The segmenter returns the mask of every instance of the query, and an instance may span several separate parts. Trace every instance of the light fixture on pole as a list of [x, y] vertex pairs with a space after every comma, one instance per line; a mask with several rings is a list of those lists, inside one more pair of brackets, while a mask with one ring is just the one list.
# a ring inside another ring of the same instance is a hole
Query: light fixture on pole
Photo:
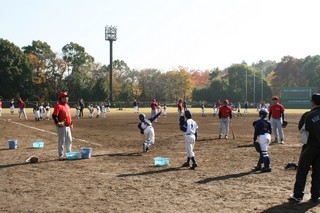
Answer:
[[108, 24], [105, 28], [105, 40], [110, 42], [110, 98], [109, 100], [111, 105], [112, 101], [112, 78], [113, 62], [112, 51], [112, 47], [113, 41], [116, 41], [117, 37], [117, 27], [115, 26], [110, 25], [109, 27]]

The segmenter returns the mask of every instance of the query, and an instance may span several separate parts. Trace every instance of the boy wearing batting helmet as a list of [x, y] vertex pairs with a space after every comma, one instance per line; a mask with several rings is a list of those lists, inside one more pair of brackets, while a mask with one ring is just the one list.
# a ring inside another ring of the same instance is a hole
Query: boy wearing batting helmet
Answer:
[[143, 144], [143, 151], [147, 152], [148, 151], [150, 146], [154, 144], [155, 140], [155, 136], [154, 129], [152, 126], [152, 122], [156, 120], [160, 115], [162, 111], [160, 107], [160, 112], [158, 113], [154, 116], [148, 119], [146, 118], [145, 114], [140, 114], [139, 116], [139, 120], [141, 121], [138, 125], [139, 130], [140, 128], [140, 133], [145, 135], [145, 140]]
[[[255, 128], [254, 133], [254, 145], [257, 152], [259, 152], [260, 156], [257, 165], [254, 169], [254, 171], [269, 172], [271, 172], [270, 159], [269, 155], [268, 154], [268, 145], [270, 144], [272, 131], [272, 127], [270, 121], [267, 120], [268, 110], [266, 109], [260, 109], [259, 114], [260, 120], [257, 121], [254, 127]], [[264, 167], [262, 169], [262, 165], [263, 163]]]
[[[184, 167], [189, 167], [191, 168], [189, 169], [194, 169], [199, 166], [198, 165], [196, 161], [194, 152], [193, 151], [194, 146], [197, 139], [198, 127], [197, 123], [192, 119], [192, 114], [190, 110], [186, 110], [185, 112], [185, 116], [187, 120], [180, 124], [180, 130], [184, 132], [185, 133], [184, 137], [186, 150], [187, 154], [187, 161], [181, 166]], [[190, 159], [192, 162], [192, 166], [190, 167]]]

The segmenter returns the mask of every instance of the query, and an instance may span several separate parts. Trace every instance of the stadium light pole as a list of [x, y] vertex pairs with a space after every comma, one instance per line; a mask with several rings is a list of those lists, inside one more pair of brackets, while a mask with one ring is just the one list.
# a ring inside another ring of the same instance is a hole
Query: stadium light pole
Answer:
[[246, 103], [247, 101], [247, 68], [246, 71], [246, 95], [245, 93], [246, 99]]
[[113, 41], [116, 41], [117, 37], [117, 27], [115, 26], [110, 25], [109, 27], [108, 24], [105, 28], [105, 40], [108, 41], [109, 41], [110, 45], [110, 97], [109, 99], [111, 105], [112, 101], [112, 80], [113, 62], [112, 52], [113, 46], [112, 48]]
[[263, 83], [264, 73], [262, 70], [262, 75], [261, 79], [262, 83], [260, 84], [262, 84], [261, 91], [261, 101], [263, 101]]

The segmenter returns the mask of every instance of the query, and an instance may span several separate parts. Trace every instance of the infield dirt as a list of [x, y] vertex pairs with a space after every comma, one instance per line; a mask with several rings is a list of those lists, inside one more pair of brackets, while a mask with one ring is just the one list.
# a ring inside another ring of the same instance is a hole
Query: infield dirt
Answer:
[[[218, 139], [219, 119], [210, 114], [202, 118], [200, 113], [194, 113], [193, 117], [199, 126], [199, 139], [194, 149], [199, 166], [195, 171], [180, 167], [186, 158], [186, 154], [183, 139], [183, 133], [179, 130], [177, 113], [169, 113], [167, 117], [162, 117], [154, 124], [156, 141], [148, 153], [141, 152], [143, 139], [138, 129], [138, 114], [134, 114], [130, 108], [125, 111], [111, 111], [106, 118], [78, 119], [73, 118], [74, 124], [73, 137], [73, 151], [79, 151], [81, 146], [93, 148], [91, 159], [57, 161], [57, 135], [52, 121], [35, 122], [31, 113], [28, 120], [18, 120], [17, 115], [4, 114], [0, 120], [0, 212], [7, 212], [320, 212], [320, 207], [308, 202], [310, 195], [310, 174], [308, 178], [304, 201], [299, 204], [289, 203], [286, 198], [292, 193], [296, 171], [284, 169], [289, 162], [298, 162], [301, 149], [297, 125], [302, 113], [286, 113], [286, 120], [290, 123], [285, 130], [285, 144], [270, 145], [269, 153], [271, 158], [272, 173], [251, 172], [258, 159], [258, 154], [252, 145], [253, 139], [253, 131], [252, 122], [258, 118], [257, 113], [252, 109], [250, 114], [239, 117], [235, 116], [232, 123], [236, 137], [234, 141], [230, 133], [229, 139]], [[165, 167], [154, 167], [154, 157], [170, 157], [170, 165]], [[18, 139], [18, 149], [8, 149], [8, 139]], [[25, 163], [26, 159], [34, 155], [39, 156], [39, 163], [33, 164]], [[43, 149], [32, 148], [32, 143], [39, 140], [46, 142]], [[147, 117], [151, 114], [147, 109]]]

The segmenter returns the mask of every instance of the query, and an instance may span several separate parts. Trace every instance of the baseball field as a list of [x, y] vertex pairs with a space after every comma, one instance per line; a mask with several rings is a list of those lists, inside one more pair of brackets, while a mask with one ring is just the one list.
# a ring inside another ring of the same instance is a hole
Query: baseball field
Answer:
[[[133, 113], [133, 109], [113, 110], [104, 118], [89, 119], [85, 110], [85, 118], [75, 119], [73, 114], [74, 127], [73, 132], [73, 151], [79, 151], [81, 147], [92, 147], [92, 155], [90, 159], [57, 161], [57, 139], [56, 130], [52, 120], [48, 121], [35, 122], [31, 110], [27, 108], [28, 120], [19, 120], [17, 113], [11, 116], [6, 108], [0, 120], [0, 212], [166, 212], [304, 212], [320, 212], [320, 207], [308, 201], [310, 197], [310, 174], [308, 178], [304, 201], [298, 204], [287, 202], [287, 196], [292, 193], [296, 170], [286, 170], [285, 166], [290, 162], [298, 162], [301, 147], [297, 125], [301, 115], [305, 110], [287, 110], [286, 119], [289, 123], [285, 130], [285, 144], [270, 145], [269, 152], [271, 160], [272, 172], [268, 173], [250, 172], [256, 164], [259, 156], [252, 145], [253, 139], [253, 131], [252, 122], [258, 119], [257, 111], [253, 109], [246, 115], [234, 117], [232, 124], [236, 139], [230, 134], [228, 139], [218, 139], [219, 118], [212, 116], [212, 110], [207, 109], [207, 117], [201, 117], [201, 109], [192, 109], [193, 119], [199, 124], [199, 139], [194, 149], [199, 166], [195, 171], [180, 167], [186, 159], [183, 134], [179, 129], [176, 109], [169, 109], [168, 117], [162, 117], [154, 124], [156, 141], [148, 153], [142, 152], [143, 139], [138, 128], [138, 114]], [[163, 157], [170, 158], [170, 166], [154, 167], [154, 157]], [[11, 138], [18, 141], [18, 149], [8, 149], [8, 142]], [[40, 162], [33, 164], [25, 163], [30, 156], [37, 156]], [[32, 148], [33, 141], [44, 141], [44, 148]], [[141, 109], [145, 113], [149, 118], [150, 109]]]

